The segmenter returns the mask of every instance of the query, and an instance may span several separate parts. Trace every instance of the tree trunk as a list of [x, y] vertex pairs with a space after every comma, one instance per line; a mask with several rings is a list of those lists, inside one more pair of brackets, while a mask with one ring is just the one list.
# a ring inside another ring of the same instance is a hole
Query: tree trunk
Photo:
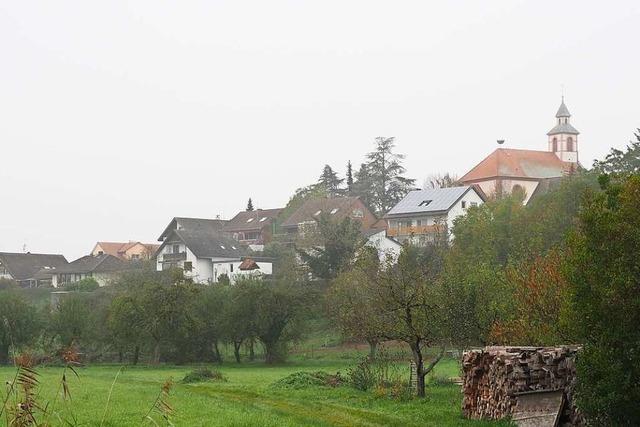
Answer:
[[0, 365], [4, 365], [8, 364], [9, 358], [9, 347], [7, 346], [4, 346], [0, 347]]
[[158, 364], [160, 360], [160, 344], [158, 343], [156, 343], [154, 349], [153, 363], [156, 364]]
[[234, 353], [235, 359], [237, 363], [241, 363], [241, 359], [240, 350], [242, 342], [243, 341], [234, 341]]
[[216, 339], [213, 344], [214, 356], [215, 362], [222, 364], [223, 360], [219, 349], [218, 342]]
[[268, 364], [274, 364], [282, 361], [282, 356], [278, 350], [278, 346], [277, 342], [275, 343], [268, 343], [264, 342], [265, 354], [265, 362]]
[[369, 358], [373, 360], [376, 356], [377, 347], [378, 341], [376, 340], [368, 340], [369, 348], [370, 349], [369, 354]]
[[252, 337], [249, 342], [249, 359], [250, 361], [254, 361], [255, 360], [254, 345], [254, 340]]
[[140, 351], [140, 348], [137, 344], [134, 349], [133, 359], [132, 362], [134, 366], [138, 364]]
[[123, 361], [123, 353], [121, 349], [119, 352], [118, 350], [118, 363], [120, 363], [120, 365]]
[[415, 342], [410, 343], [415, 365], [416, 365], [417, 395], [418, 397], [422, 398], [426, 397], [425, 386], [424, 360], [422, 352], [420, 348], [420, 343], [417, 339]]

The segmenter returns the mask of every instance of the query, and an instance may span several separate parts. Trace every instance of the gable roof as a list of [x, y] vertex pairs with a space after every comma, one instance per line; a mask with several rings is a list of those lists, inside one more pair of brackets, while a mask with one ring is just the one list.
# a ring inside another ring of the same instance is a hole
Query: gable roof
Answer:
[[[64, 256], [59, 254], [43, 254], [21, 253], [0, 253], [0, 260], [6, 269], [16, 281], [34, 279], [37, 274], [42, 270], [50, 270], [65, 266], [69, 263]], [[42, 278], [43, 274], [38, 275]]]
[[[461, 198], [470, 190], [476, 190], [471, 186], [430, 189], [416, 190], [411, 191], [386, 214], [385, 217], [408, 214], [419, 213], [436, 213], [448, 211]], [[481, 198], [484, 197], [478, 193]]]
[[99, 246], [104, 253], [112, 255], [117, 257], [122, 258], [127, 251], [132, 248], [138, 245], [144, 246], [147, 251], [150, 255], [153, 255], [160, 245], [153, 244], [148, 244], [137, 241], [121, 242], [101, 242], [96, 243], [92, 252]]
[[[326, 214], [337, 220], [341, 220], [350, 215], [353, 209], [356, 204], [360, 205], [358, 197], [339, 197], [329, 198], [323, 197], [321, 198], [314, 198], [306, 200], [290, 217], [283, 221], [280, 227], [295, 227], [301, 223], [317, 220], [317, 213]], [[362, 204], [363, 210], [367, 208]]]
[[246, 253], [238, 242], [224, 235], [221, 231], [211, 230], [199, 230], [181, 229], [170, 232], [159, 250], [172, 241], [174, 237], [183, 242], [196, 257], [201, 258], [239, 258]]
[[468, 183], [490, 178], [501, 177], [524, 178], [535, 178], [537, 179], [563, 176], [571, 170], [571, 164], [560, 160], [554, 152], [514, 149], [498, 148], [462, 177], [459, 181], [461, 182]]
[[56, 269], [55, 273], [96, 273], [119, 272], [128, 270], [132, 268], [132, 264], [115, 256], [106, 253], [104, 254], [95, 256], [89, 255], [84, 256], [60, 268]]
[[278, 208], [274, 209], [259, 209], [251, 211], [242, 211], [240, 212], [225, 224], [223, 230], [228, 232], [249, 231], [259, 231], [264, 227], [270, 225], [282, 210], [282, 208]]
[[163, 241], [169, 234], [173, 230], [180, 229], [196, 231], [220, 231], [228, 221], [227, 220], [215, 219], [190, 218], [184, 217], [174, 217], [167, 227], [165, 229], [158, 239], [158, 241]]

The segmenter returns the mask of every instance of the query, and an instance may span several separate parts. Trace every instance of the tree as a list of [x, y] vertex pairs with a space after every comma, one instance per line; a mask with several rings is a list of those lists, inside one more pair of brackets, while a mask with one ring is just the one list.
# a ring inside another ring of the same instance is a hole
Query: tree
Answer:
[[444, 174], [435, 174], [431, 175], [425, 180], [424, 185], [425, 188], [430, 188], [434, 189], [454, 187], [458, 185], [458, 177], [454, 174], [449, 174], [448, 172]]
[[378, 214], [384, 214], [402, 199], [414, 185], [415, 180], [404, 177], [405, 169], [402, 165], [403, 155], [394, 153], [395, 141], [395, 137], [377, 137], [375, 150], [367, 154], [367, 169], [371, 179], [373, 193], [371, 203]]
[[346, 216], [342, 221], [334, 222], [328, 214], [323, 214], [318, 217], [315, 245], [308, 249], [299, 249], [298, 252], [303, 261], [309, 266], [315, 277], [325, 279], [334, 279], [344, 265], [353, 259], [362, 242], [360, 227], [359, 223]]
[[60, 343], [65, 347], [76, 345], [82, 347], [90, 344], [95, 332], [97, 332], [95, 319], [97, 314], [94, 308], [94, 301], [89, 294], [79, 293], [71, 293], [64, 297], [59, 303], [57, 308], [52, 317], [52, 322], [56, 336], [60, 339]]
[[9, 352], [32, 341], [40, 326], [35, 308], [30, 305], [19, 295], [11, 291], [2, 291], [0, 294], [0, 364], [7, 364], [9, 361]]
[[347, 166], [346, 179], [347, 187], [347, 191], [349, 195], [351, 195], [353, 190], [353, 186], [354, 184], [352, 166], [351, 161], [348, 161]]
[[368, 207], [373, 210], [374, 190], [373, 181], [367, 164], [363, 163], [355, 174], [355, 180], [352, 187], [352, 193], [356, 196]]
[[253, 211], [254, 209], [253, 203], [251, 198], [249, 198], [248, 201], [246, 209], [246, 211]]
[[[222, 341], [230, 337], [229, 331], [232, 325], [227, 322], [227, 312], [231, 306], [232, 302], [230, 296], [232, 289], [228, 284], [223, 284], [219, 283], [199, 290], [194, 306], [194, 315], [196, 326], [196, 335], [199, 342], [196, 350], [200, 350], [197, 355], [199, 360], [204, 360], [222, 363], [223, 359], [219, 346]], [[241, 325], [243, 321], [239, 319]]]
[[570, 251], [566, 261], [566, 276], [571, 286], [572, 301], [571, 322], [578, 337], [584, 346], [577, 363], [578, 382], [576, 393], [579, 407], [594, 425], [636, 425], [640, 417], [640, 407], [637, 403], [640, 399], [640, 313], [640, 211], [640, 175], [633, 175], [620, 181], [612, 182], [606, 175], [600, 180], [605, 193], [589, 192], [579, 216], [579, 226], [568, 242]]
[[140, 307], [140, 302], [135, 297], [138, 295], [131, 293], [126, 293], [117, 296], [110, 305], [107, 323], [114, 344], [118, 350], [120, 356], [119, 358], [122, 362], [123, 353], [128, 350], [132, 350], [132, 356], [131, 363], [136, 366], [140, 357], [140, 353], [143, 346], [150, 340], [144, 328], [144, 321]]
[[340, 187], [344, 179], [338, 178], [337, 174], [329, 165], [325, 165], [323, 169], [322, 173], [319, 178], [317, 185], [320, 186], [326, 190], [331, 197], [342, 194], [342, 190]]
[[594, 161], [593, 167], [596, 172], [606, 174], [635, 174], [640, 173], [640, 128], [638, 128], [637, 133], [633, 133], [637, 141], [631, 141], [624, 151], [612, 148], [609, 154], [603, 160], [597, 161], [599, 160]]
[[369, 358], [375, 358], [377, 345], [383, 338], [377, 319], [376, 305], [373, 298], [375, 294], [370, 291], [369, 277], [366, 271], [367, 265], [374, 265], [377, 272], [379, 267], [377, 261], [378, 255], [374, 248], [364, 247], [354, 266], [341, 272], [332, 283], [327, 296], [327, 306], [330, 316], [340, 328], [344, 336], [366, 341], [370, 348]]

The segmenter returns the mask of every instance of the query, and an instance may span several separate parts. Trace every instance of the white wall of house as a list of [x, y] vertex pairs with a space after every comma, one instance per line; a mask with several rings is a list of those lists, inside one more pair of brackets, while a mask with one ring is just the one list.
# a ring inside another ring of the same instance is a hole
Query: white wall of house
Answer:
[[[66, 274], [66, 276], [69, 276], [66, 283], [73, 283], [81, 280], [87, 278], [93, 278], [97, 282], [100, 287], [103, 287], [111, 284], [115, 280], [117, 279], [120, 273], [116, 272], [105, 272], [101, 273], [76, 273]], [[62, 283], [62, 274], [54, 274], [52, 277], [52, 285], [55, 289], [60, 286], [64, 286], [65, 283]]]
[[394, 240], [386, 236], [386, 230], [381, 230], [380, 232], [372, 235], [367, 239], [366, 245], [374, 248], [377, 250], [379, 259], [383, 260], [390, 256], [396, 261], [401, 252], [402, 248], [401, 244]]
[[466, 194], [451, 207], [447, 214], [446, 220], [447, 228], [450, 232], [453, 227], [453, 223], [455, 219], [465, 214], [467, 209], [474, 205], [480, 206], [484, 203], [482, 199], [472, 187]]

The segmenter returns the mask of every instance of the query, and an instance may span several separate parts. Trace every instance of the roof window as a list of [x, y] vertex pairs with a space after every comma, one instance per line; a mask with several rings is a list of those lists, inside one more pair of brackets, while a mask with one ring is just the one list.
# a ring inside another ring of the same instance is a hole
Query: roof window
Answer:
[[231, 246], [232, 249], [235, 250], [237, 249], [235, 246]]
[[335, 208], [329, 213], [332, 215], [336, 214], [338, 212], [339, 208]]
[[264, 222], [267, 218], [268, 217], [264, 217], [260, 218], [259, 222]]
[[321, 214], [322, 212], [322, 210], [318, 210], [314, 215], [315, 216], [317, 216]]
[[220, 244], [220, 248], [224, 250], [226, 249], [225, 246], [221, 245]]
[[421, 207], [425, 207], [429, 205], [432, 201], [433, 200], [422, 200], [424, 201], [420, 202], [418, 206]]
[[254, 219], [255, 218], [250, 218], [245, 222], [249, 223], [253, 221]]

